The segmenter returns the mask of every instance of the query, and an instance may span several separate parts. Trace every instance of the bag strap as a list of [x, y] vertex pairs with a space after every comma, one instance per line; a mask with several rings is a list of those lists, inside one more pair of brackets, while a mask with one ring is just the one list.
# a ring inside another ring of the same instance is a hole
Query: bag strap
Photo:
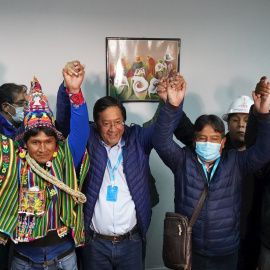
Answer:
[[189, 227], [191, 227], [192, 228], [196, 221], [201, 210], [203, 204], [208, 193], [208, 186], [206, 185], [205, 184], [203, 192], [201, 194], [200, 198], [196, 207], [193, 213], [189, 223]]

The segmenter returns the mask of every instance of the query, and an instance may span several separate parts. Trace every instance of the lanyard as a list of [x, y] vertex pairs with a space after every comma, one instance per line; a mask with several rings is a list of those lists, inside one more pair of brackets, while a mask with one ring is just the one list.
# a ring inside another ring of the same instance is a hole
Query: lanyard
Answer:
[[113, 167], [115, 168], [112, 168], [111, 163], [108, 157], [107, 162], [107, 163], [109, 171], [110, 179], [112, 186], [112, 187], [114, 186], [115, 178], [114, 174], [115, 172], [118, 168], [120, 164], [123, 154], [123, 149], [121, 149], [121, 152], [118, 158], [118, 160], [115, 166]]
[[220, 160], [220, 156], [215, 162], [214, 166], [211, 172], [210, 179], [208, 179], [208, 176], [206, 167], [204, 163], [203, 162], [202, 160], [201, 162], [202, 166], [205, 174], [206, 176], [208, 187], [210, 183], [214, 174], [215, 170], [216, 170]]

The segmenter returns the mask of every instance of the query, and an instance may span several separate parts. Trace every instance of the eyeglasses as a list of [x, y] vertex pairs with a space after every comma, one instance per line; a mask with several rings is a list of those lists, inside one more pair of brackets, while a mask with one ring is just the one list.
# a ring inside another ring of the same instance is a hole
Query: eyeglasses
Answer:
[[[20, 107], [22, 107], [27, 106], [27, 102], [25, 101], [20, 101], [18, 102], [13, 102], [12, 104], [16, 105]], [[7, 103], [8, 104], [10, 105], [11, 104]]]
[[115, 121], [114, 123], [110, 122], [103, 122], [101, 125], [102, 127], [107, 128], [112, 128], [113, 126], [117, 128], [122, 127], [120, 126], [124, 126], [124, 122], [123, 122], [119, 120], [120, 121]]

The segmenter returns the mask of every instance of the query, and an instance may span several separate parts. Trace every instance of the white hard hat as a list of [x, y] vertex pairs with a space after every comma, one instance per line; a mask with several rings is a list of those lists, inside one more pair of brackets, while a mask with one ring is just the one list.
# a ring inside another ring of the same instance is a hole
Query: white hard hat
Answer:
[[254, 104], [253, 100], [248, 96], [239, 96], [232, 102], [227, 112], [227, 114], [224, 114], [222, 117], [224, 121], [228, 121], [228, 116], [229, 114], [240, 113], [247, 113], [248, 115], [251, 106]]

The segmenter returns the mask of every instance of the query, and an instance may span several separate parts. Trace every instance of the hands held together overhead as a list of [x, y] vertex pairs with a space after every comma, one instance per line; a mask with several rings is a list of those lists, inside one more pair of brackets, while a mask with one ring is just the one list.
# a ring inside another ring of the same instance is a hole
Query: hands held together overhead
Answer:
[[178, 73], [172, 77], [168, 78], [162, 77], [159, 81], [157, 92], [161, 99], [165, 102], [168, 97], [170, 104], [171, 104], [175, 106], [179, 106], [183, 99], [185, 94], [186, 88], [186, 83], [183, 77]]
[[255, 91], [252, 92], [252, 94], [254, 101], [254, 110], [259, 113], [267, 113], [269, 112], [270, 100], [270, 82], [267, 81], [267, 77], [265, 76], [263, 76], [260, 80], [260, 81], [261, 82], [257, 83]]

